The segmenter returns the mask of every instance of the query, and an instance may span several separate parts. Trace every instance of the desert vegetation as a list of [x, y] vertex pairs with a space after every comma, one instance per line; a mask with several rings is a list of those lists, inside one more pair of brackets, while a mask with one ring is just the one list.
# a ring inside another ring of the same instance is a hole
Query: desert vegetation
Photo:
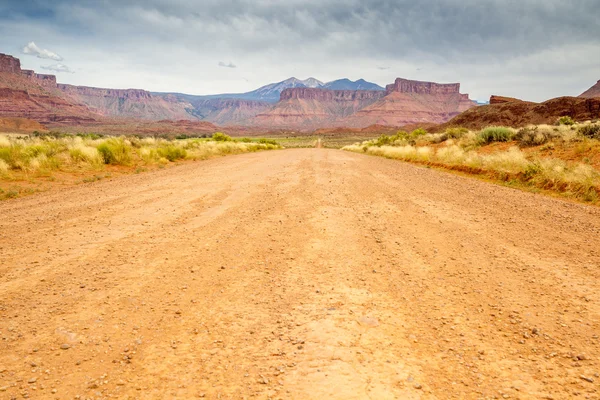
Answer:
[[442, 133], [432, 134], [424, 133], [420, 130], [411, 132], [400, 131], [391, 136], [383, 135], [376, 139], [345, 146], [344, 150], [419, 163], [482, 175], [520, 186], [526, 186], [558, 192], [584, 201], [599, 202], [600, 195], [600, 122], [590, 122], [578, 124], [567, 118], [560, 118], [555, 125], [528, 126], [520, 129], [492, 126], [476, 132], [461, 128], [452, 128]]
[[106, 137], [98, 135], [36, 135], [23, 137], [0, 134], [0, 183], [5, 182], [0, 188], [0, 198], [15, 197], [24, 190], [7, 188], [6, 183], [29, 182], [37, 178], [53, 179], [55, 173], [82, 174], [82, 182], [99, 179], [105, 171], [117, 168], [122, 171], [132, 170], [138, 172], [149, 167], [162, 167], [171, 163], [183, 160], [201, 160], [216, 156], [282, 148], [275, 141], [263, 139], [234, 139], [222, 133], [216, 133], [210, 138], [193, 138], [178, 140], [159, 139], [152, 137]]

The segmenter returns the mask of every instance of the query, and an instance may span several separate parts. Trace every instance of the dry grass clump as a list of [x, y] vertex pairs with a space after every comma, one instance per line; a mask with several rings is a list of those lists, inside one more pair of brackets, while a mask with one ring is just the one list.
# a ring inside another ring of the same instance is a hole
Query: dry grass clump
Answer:
[[[478, 132], [466, 132], [462, 130], [451, 133], [446, 132], [441, 135], [423, 135], [418, 142], [439, 143], [444, 136], [448, 137], [444, 142], [445, 146], [433, 148], [428, 146], [398, 145], [397, 137], [384, 137], [343, 147], [344, 150], [433, 165], [446, 166], [450, 168], [485, 174], [505, 180], [518, 181], [527, 185], [569, 194], [587, 201], [597, 201], [600, 193], [600, 172], [587, 164], [556, 159], [539, 159], [528, 157], [518, 146], [512, 146], [507, 150], [485, 153], [477, 151], [482, 145], [498, 141], [503, 142], [514, 140], [520, 147], [546, 145], [552, 145], [554, 141], [577, 142], [576, 146], [586, 149], [594, 147], [598, 143], [594, 138], [597, 131], [600, 136], [600, 125], [593, 123], [572, 126], [568, 125], [551, 126], [545, 125], [522, 128], [518, 132], [513, 129], [501, 127], [490, 127]], [[456, 139], [448, 138], [455, 135]]]
[[201, 139], [169, 140], [152, 138], [116, 137], [100, 137], [96, 135], [55, 137], [51, 136], [18, 138], [0, 134], [0, 176], [7, 178], [13, 173], [41, 174], [46, 175], [56, 170], [83, 169], [100, 169], [107, 165], [131, 166], [141, 164], [165, 164], [179, 160], [189, 159], [196, 160], [215, 156], [281, 148], [278, 144], [268, 141], [237, 141], [224, 134], [218, 134], [215, 139]]

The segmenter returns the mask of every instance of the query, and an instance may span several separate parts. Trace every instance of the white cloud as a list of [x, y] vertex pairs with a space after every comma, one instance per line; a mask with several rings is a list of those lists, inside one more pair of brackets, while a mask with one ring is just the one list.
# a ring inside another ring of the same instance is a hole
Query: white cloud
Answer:
[[221, 61], [218, 64], [219, 67], [232, 68], [237, 68], [237, 66], [230, 62], [227, 64]]
[[45, 59], [49, 59], [57, 61], [61, 61], [64, 59], [59, 55], [46, 49], [41, 49], [32, 41], [27, 44], [22, 50], [23, 54], [32, 55], [36, 56], [38, 58]]
[[45, 66], [41, 66], [42, 69], [59, 73], [70, 73], [72, 74], [76, 72], [72, 70], [67, 66], [63, 64], [51, 64], [53, 65]]

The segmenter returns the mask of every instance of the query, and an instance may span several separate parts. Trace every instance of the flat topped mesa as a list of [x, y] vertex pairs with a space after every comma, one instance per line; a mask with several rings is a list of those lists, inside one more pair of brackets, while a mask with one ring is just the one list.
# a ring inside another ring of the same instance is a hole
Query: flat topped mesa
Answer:
[[149, 99], [153, 97], [150, 92], [140, 89], [112, 89], [78, 86], [66, 84], [58, 84], [58, 88], [65, 93], [72, 95], [107, 97], [111, 97], [127, 99]]
[[389, 94], [393, 92], [425, 94], [446, 94], [459, 93], [460, 89], [460, 83], [440, 84], [432, 82], [427, 82], [403, 79], [398, 77], [394, 83], [386, 86], [386, 93]]

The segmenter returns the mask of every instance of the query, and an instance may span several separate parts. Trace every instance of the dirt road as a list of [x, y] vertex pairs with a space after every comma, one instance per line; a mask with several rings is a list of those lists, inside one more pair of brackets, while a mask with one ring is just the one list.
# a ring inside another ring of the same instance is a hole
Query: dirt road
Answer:
[[600, 210], [390, 160], [326, 149], [297, 149], [224, 157], [0, 203], [0, 398], [88, 399], [115, 398], [156, 399], [218, 398], [347, 399], [490, 398], [600, 398]]

